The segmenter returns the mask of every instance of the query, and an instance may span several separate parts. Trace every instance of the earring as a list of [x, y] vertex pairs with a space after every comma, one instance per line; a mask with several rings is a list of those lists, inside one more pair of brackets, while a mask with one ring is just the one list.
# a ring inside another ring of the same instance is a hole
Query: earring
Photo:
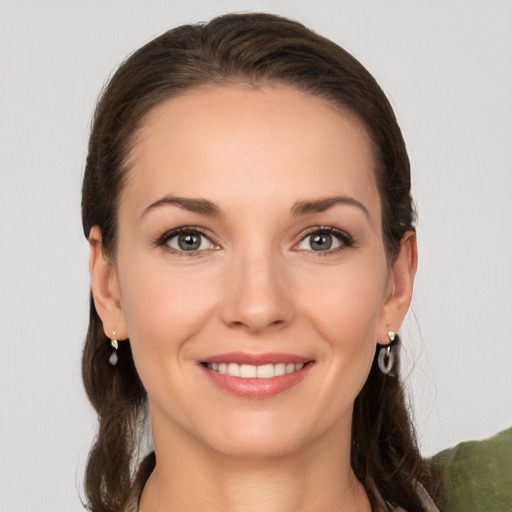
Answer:
[[114, 350], [109, 358], [109, 362], [112, 366], [116, 366], [118, 362], [118, 356], [117, 351], [119, 344], [118, 346], [118, 341], [116, 338], [116, 334], [114, 330], [113, 333], [113, 337], [110, 342], [111, 346], [115, 349]]
[[395, 344], [399, 342], [399, 337], [393, 330], [388, 331], [389, 344], [381, 348], [378, 355], [378, 366], [381, 372], [385, 375], [393, 375], [392, 371], [394, 366], [395, 358], [394, 352], [393, 348]]

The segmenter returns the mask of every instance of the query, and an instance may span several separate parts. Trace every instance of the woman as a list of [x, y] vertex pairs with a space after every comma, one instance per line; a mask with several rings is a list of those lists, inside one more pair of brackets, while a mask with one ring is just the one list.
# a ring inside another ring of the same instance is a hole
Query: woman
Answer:
[[[83, 358], [83, 374], [87, 393], [100, 418], [99, 436], [91, 452], [86, 473], [86, 489], [91, 511], [288, 510], [437, 510], [430, 497], [437, 493], [435, 473], [417, 451], [398, 373], [399, 329], [410, 303], [417, 258], [408, 160], [403, 139], [388, 101], [370, 74], [343, 49], [292, 21], [266, 14], [226, 15], [204, 25], [183, 26], [165, 33], [136, 52], [121, 66], [106, 88], [95, 113], [83, 186], [83, 226], [89, 242], [92, 291], [90, 322]], [[149, 416], [155, 452], [143, 459], [140, 448]]]

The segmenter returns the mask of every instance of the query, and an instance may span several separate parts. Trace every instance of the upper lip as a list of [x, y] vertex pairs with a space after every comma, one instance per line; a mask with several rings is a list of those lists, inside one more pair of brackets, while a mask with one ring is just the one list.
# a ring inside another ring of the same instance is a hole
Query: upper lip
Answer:
[[301, 363], [304, 364], [313, 360], [310, 358], [294, 354], [284, 353], [266, 353], [254, 354], [243, 352], [230, 352], [232, 353], [215, 354], [200, 361], [203, 363], [233, 363], [257, 366], [268, 364], [291, 363], [297, 364]]

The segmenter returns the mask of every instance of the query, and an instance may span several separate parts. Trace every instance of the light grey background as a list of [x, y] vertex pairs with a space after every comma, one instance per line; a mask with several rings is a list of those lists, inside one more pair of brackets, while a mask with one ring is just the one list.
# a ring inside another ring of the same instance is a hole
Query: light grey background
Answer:
[[171, 26], [205, 19], [229, 11], [267, 10], [296, 18], [346, 47], [372, 71], [390, 97], [406, 137], [413, 166], [414, 188], [419, 210], [420, 265], [413, 308], [403, 332], [408, 359], [408, 373], [421, 447], [427, 455], [464, 439], [486, 437], [512, 424], [512, 264], [512, 2], [507, 0], [481, 1], [250, 1], [4, 1], [0, 1], [0, 510], [9, 512], [81, 510], [78, 495], [85, 459], [94, 431], [94, 418], [81, 389], [80, 353], [87, 322], [88, 302], [87, 246], [80, 227], [80, 186], [91, 113], [101, 85], [127, 54]]

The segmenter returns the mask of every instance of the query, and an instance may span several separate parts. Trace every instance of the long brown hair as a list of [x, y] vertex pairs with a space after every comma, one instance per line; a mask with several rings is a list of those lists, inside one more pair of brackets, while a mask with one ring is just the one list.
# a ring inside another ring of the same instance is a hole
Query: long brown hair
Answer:
[[[256, 86], [264, 84], [283, 84], [319, 97], [356, 116], [364, 125], [373, 143], [377, 165], [376, 176], [382, 203], [382, 226], [385, 246], [389, 262], [397, 255], [403, 233], [414, 224], [414, 210], [410, 193], [410, 168], [404, 141], [390, 104], [375, 80], [357, 60], [333, 42], [318, 35], [297, 22], [269, 14], [232, 14], [219, 17], [205, 24], [180, 26], [163, 34], [136, 51], [120, 67], [105, 88], [95, 111], [83, 184], [82, 218], [85, 237], [89, 236], [91, 227], [97, 226], [101, 229], [104, 253], [115, 259], [117, 224], [117, 203], [126, 173], [127, 160], [136, 133], [149, 111], [161, 102], [186, 90], [208, 84], [248, 83]], [[139, 479], [147, 478], [154, 466], [154, 456], [142, 462], [137, 449], [146, 416], [146, 392], [136, 372], [128, 342], [120, 344], [118, 365], [114, 368], [107, 363], [111, 350], [91, 295], [89, 327], [83, 354], [82, 370], [86, 392], [99, 417], [99, 433], [90, 453], [86, 471], [85, 488], [89, 508], [95, 512], [112, 512], [122, 510], [133, 485], [135, 472], [140, 465]], [[373, 508], [387, 509], [387, 503], [400, 506], [411, 512], [424, 510], [417, 493], [418, 482], [432, 492], [436, 482], [430, 467], [423, 461], [417, 448], [400, 378], [382, 375], [375, 359], [369, 377], [355, 402], [353, 418], [351, 463], [357, 477], [365, 487]]]

